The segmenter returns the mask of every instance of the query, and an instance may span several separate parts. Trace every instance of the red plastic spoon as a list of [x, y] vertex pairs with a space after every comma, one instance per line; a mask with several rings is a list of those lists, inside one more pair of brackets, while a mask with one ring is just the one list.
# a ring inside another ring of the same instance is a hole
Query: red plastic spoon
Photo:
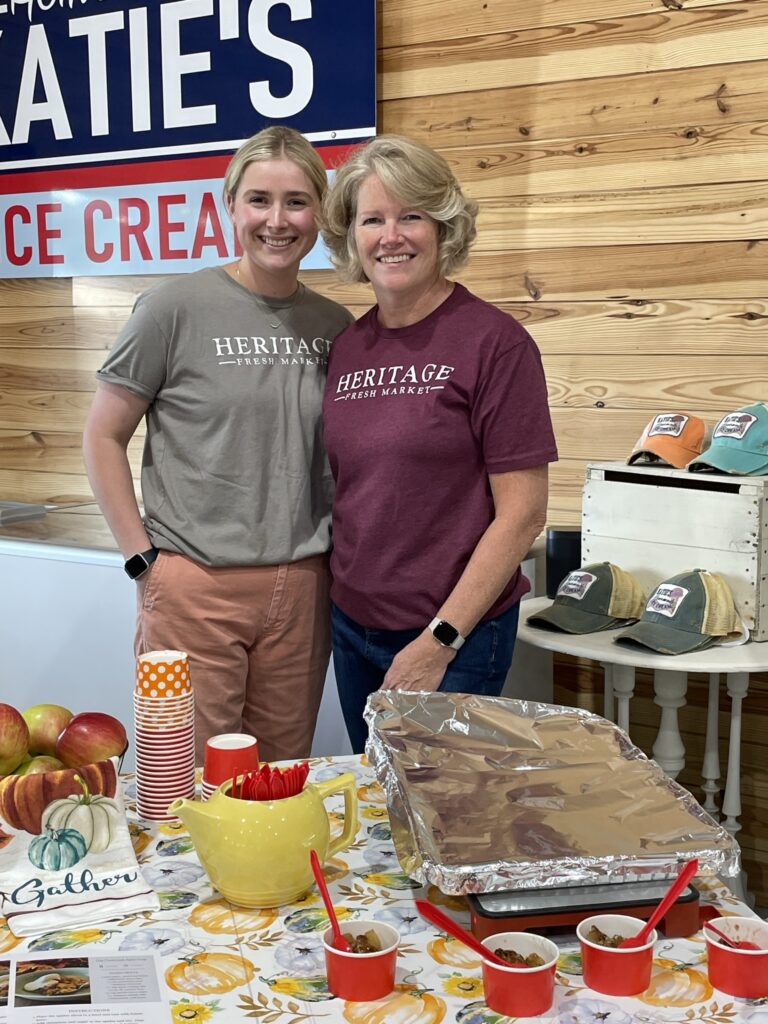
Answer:
[[760, 950], [763, 948], [755, 943], [748, 940], [738, 940], [732, 939], [709, 921], [705, 921], [705, 926], [709, 928], [717, 935], [724, 944], [732, 948], [746, 950]]
[[490, 961], [506, 968], [516, 966], [506, 961], [480, 942], [475, 936], [465, 930], [452, 919], [426, 900], [416, 899], [415, 904], [421, 915], [435, 925], [469, 947], [484, 959]]
[[343, 936], [327, 886], [320, 862], [315, 851], [311, 850], [310, 855], [313, 873], [322, 897], [330, 922], [333, 933], [333, 948], [346, 952], [353, 952], [349, 943]]
[[686, 863], [669, 889], [652, 913], [645, 924], [637, 934], [623, 940], [617, 948], [633, 948], [645, 945], [651, 932], [688, 884], [695, 874], [698, 867], [698, 860], [694, 858]]

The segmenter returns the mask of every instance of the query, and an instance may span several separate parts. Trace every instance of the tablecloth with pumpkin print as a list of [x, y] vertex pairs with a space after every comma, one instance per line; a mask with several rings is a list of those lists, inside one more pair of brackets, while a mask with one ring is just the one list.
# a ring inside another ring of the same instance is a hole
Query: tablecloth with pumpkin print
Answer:
[[[124, 776], [125, 796], [134, 848], [144, 877], [159, 895], [161, 910], [120, 917], [99, 927], [53, 931], [29, 940], [17, 940], [0, 918], [0, 954], [69, 950], [104, 952], [153, 950], [161, 953], [171, 1021], [229, 1024], [245, 1019], [266, 1024], [451, 1024], [503, 1024], [508, 1020], [485, 1006], [480, 961], [472, 951], [419, 917], [413, 899], [423, 897], [441, 906], [467, 927], [470, 915], [464, 898], [448, 897], [432, 886], [424, 889], [401, 872], [391, 838], [384, 795], [363, 756], [312, 759], [312, 779], [324, 780], [351, 770], [358, 783], [360, 830], [353, 846], [327, 861], [325, 872], [340, 919], [369, 917], [394, 924], [402, 934], [396, 988], [389, 997], [374, 1002], [347, 1002], [334, 998], [327, 988], [321, 935], [329, 923], [316, 888], [295, 903], [274, 909], [248, 910], [231, 906], [213, 889], [196, 856], [189, 834], [180, 822], [152, 823], [140, 820], [135, 811], [135, 790], [133, 777]], [[721, 994], [708, 983], [704, 937], [699, 933], [686, 939], [661, 939], [656, 947], [651, 986], [642, 996], [631, 998], [606, 997], [584, 987], [577, 941], [562, 941], [553, 1010], [535, 1020], [570, 1024], [768, 1024], [768, 1000], [748, 1002]], [[698, 881], [702, 901], [726, 915], [751, 913], [723, 885]], [[327, 800], [333, 834], [340, 832], [343, 819], [341, 798]]]

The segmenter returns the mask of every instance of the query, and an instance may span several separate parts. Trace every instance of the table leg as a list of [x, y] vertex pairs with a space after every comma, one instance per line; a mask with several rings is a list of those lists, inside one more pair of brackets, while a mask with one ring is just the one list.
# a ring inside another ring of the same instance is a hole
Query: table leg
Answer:
[[723, 825], [734, 836], [741, 827], [738, 818], [742, 811], [740, 790], [741, 786], [740, 773], [742, 702], [748, 691], [749, 679], [748, 673], [739, 672], [727, 674], [727, 691], [731, 701], [731, 709], [727, 777], [723, 805], [724, 820]]
[[687, 673], [679, 671], [655, 670], [654, 675], [654, 701], [661, 709], [661, 716], [658, 733], [653, 746], [653, 757], [670, 777], [676, 778], [685, 765], [685, 749], [679, 729], [678, 716], [678, 709], [686, 704]]
[[[747, 672], [727, 673], [726, 681], [728, 694], [731, 701], [731, 708], [727, 776], [722, 809], [724, 815], [723, 826], [735, 837], [741, 826], [738, 819], [742, 812], [740, 767], [741, 749], [742, 702], [748, 692], [749, 676]], [[747, 880], [746, 872], [742, 870], [739, 875], [732, 879], [725, 879], [726, 883], [736, 896], [749, 906], [754, 905], [754, 897], [746, 890]]]
[[615, 666], [611, 664], [603, 662], [602, 665], [604, 672], [604, 704], [603, 717], [610, 721], [614, 721], [614, 697], [613, 674]]
[[720, 679], [719, 674], [713, 673], [709, 676], [707, 718], [704, 755], [702, 767], [702, 776], [704, 780], [702, 788], [705, 798], [703, 806], [710, 814], [717, 815], [718, 809], [716, 798], [720, 788], [717, 784], [720, 774], [719, 745], [719, 693]]
[[612, 675], [612, 686], [617, 700], [617, 724], [625, 732], [629, 733], [629, 704], [634, 692], [635, 682], [635, 670], [633, 666], [627, 665], [614, 665]]

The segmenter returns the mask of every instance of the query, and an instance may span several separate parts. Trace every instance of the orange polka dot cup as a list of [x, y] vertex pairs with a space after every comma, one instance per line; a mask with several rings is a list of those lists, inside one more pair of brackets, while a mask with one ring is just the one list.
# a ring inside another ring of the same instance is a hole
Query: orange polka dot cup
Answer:
[[180, 651], [164, 650], [147, 652], [139, 655], [137, 666], [136, 693], [138, 697], [157, 699], [171, 699], [185, 696], [192, 691], [188, 654]]

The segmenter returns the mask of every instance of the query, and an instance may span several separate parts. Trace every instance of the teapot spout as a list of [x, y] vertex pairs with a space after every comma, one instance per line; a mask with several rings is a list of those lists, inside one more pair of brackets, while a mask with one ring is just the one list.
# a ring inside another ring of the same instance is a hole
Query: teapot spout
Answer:
[[192, 836], [196, 826], [209, 827], [213, 818], [218, 818], [217, 812], [206, 802], [198, 802], [180, 797], [168, 806], [168, 813], [178, 816]]

